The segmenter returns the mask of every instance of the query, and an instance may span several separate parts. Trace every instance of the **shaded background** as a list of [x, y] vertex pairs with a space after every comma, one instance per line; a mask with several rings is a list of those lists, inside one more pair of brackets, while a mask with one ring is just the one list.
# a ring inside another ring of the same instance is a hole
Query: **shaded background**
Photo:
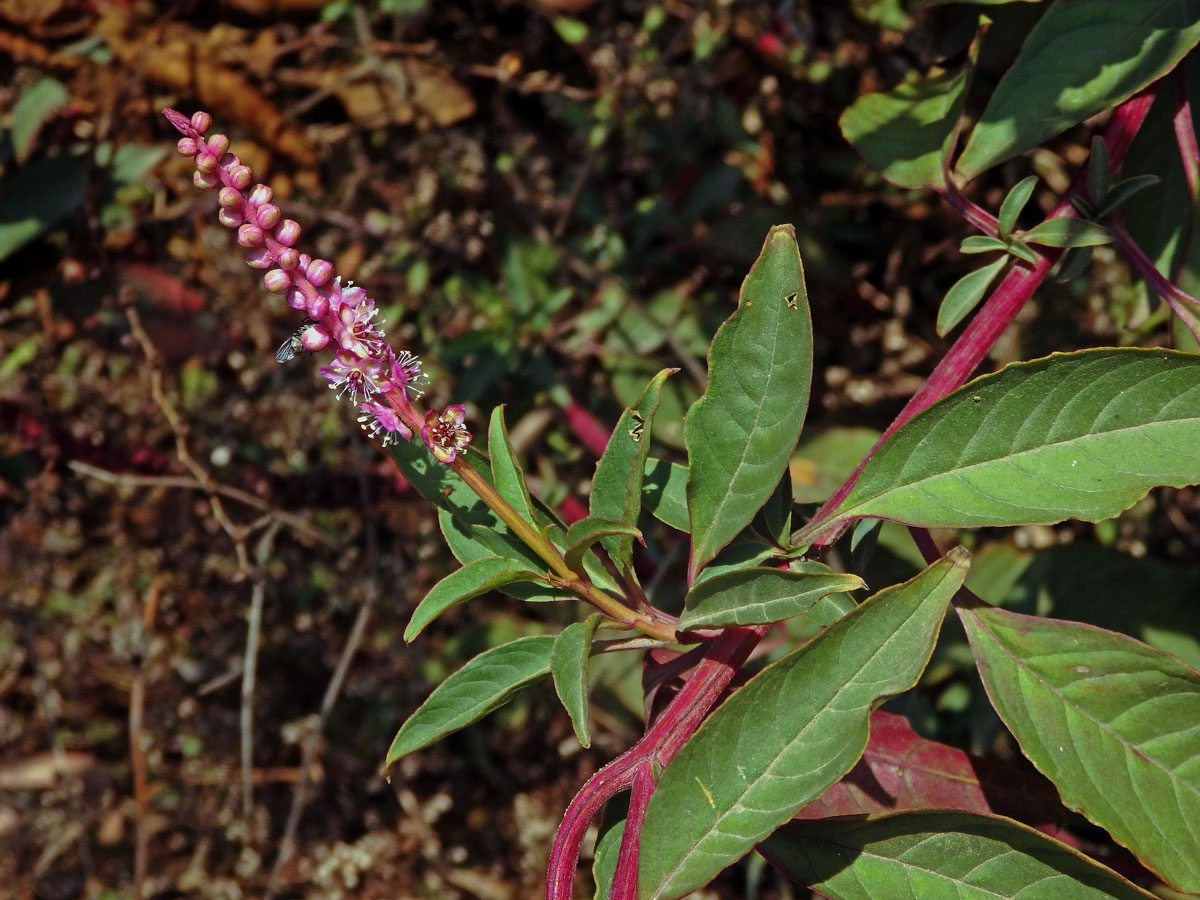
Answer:
[[[0, 2], [0, 524], [0, 882], [21, 897], [371, 897], [519, 898], [539, 895], [549, 840], [574, 789], [640, 733], [639, 661], [603, 658], [594, 667], [596, 744], [582, 751], [548, 688], [535, 690], [484, 723], [403, 762], [390, 784], [377, 771], [396, 728], [440, 678], [476, 651], [531, 629], [558, 629], [580, 611], [487, 597], [445, 616], [409, 647], [400, 638], [408, 613], [430, 585], [455, 567], [438, 538], [435, 518], [317, 377], [313, 356], [278, 366], [273, 352], [299, 323], [295, 313], [265, 292], [216, 218], [215, 195], [197, 192], [159, 108], [205, 109], [305, 233], [301, 248], [328, 259], [378, 301], [393, 342], [423, 355], [433, 404], [466, 402], [475, 433], [500, 402], [535, 489], [566, 516], [579, 509], [606, 429], [659, 368], [677, 366], [655, 433], [659, 454], [680, 456], [682, 411], [702, 391], [705, 352], [770, 224], [793, 222], [800, 238], [818, 344], [809, 433], [826, 437], [794, 466], [798, 500], [819, 501], [873, 434], [887, 424], [946, 348], [932, 328], [940, 297], [971, 265], [955, 249], [968, 230], [932, 197], [888, 188], [839, 136], [836, 117], [856, 97], [963, 52], [974, 18], [958, 8], [911, 16], [899, 0], [848, 3], [558, 0], [317, 2], [270, 0], [167, 3]], [[1103, 250], [1091, 283], [1045, 288], [997, 348], [997, 363], [1075, 346], [1136, 341], [1146, 301]], [[1027, 549], [1084, 539], [1186, 563], [1197, 550], [1195, 492], [1173, 491], [1105, 528], [1070, 526], [994, 536], [999, 598], [1028, 571]], [[967, 664], [949, 650], [908, 713], [928, 731], [963, 710], [960, 744], [1012, 754], [980, 704]], [[975, 201], [996, 209], [1005, 188], [1033, 169], [1057, 189], [1087, 151], [1081, 128], [973, 185]], [[1000, 15], [982, 66], [984, 90], [1037, 11]], [[651, 534], [647, 560], [663, 570], [662, 603], [679, 595], [685, 551], [675, 536]], [[774, 874], [739, 866], [710, 889], [719, 896], [790, 896]], [[903, 578], [911, 564], [899, 548], [879, 564]], [[1051, 589], [1023, 582], [1029, 605]]]

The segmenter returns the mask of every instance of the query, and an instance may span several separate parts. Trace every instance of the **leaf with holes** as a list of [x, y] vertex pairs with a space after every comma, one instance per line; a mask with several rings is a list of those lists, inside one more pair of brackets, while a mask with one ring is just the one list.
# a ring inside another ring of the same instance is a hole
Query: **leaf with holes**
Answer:
[[[625, 410], [611, 436], [597, 465], [589, 501], [590, 514], [619, 520], [636, 527], [642, 506], [644, 482], [654, 416], [658, 409], [663, 383], [677, 369], [663, 369], [652, 379], [635, 405]], [[609, 555], [622, 571], [628, 571], [631, 565], [633, 538], [628, 535], [607, 535], [600, 540]]]
[[691, 407], [684, 422], [689, 461], [687, 499], [693, 540], [689, 570], [690, 579], [751, 521], [777, 486], [798, 439], [806, 413], [812, 370], [812, 328], [799, 251], [792, 226], [775, 226], [768, 235], [760, 255], [742, 285], [738, 309], [718, 330], [709, 350], [709, 378], [706, 393]]

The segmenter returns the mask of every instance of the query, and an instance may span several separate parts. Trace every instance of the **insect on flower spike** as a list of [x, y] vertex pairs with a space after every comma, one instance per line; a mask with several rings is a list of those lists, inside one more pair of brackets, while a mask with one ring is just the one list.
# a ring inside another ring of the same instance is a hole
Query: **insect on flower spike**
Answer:
[[335, 276], [332, 264], [295, 250], [302, 229], [297, 222], [283, 217], [270, 187], [260, 184], [251, 187], [253, 174], [230, 149], [229, 139], [221, 134], [205, 135], [213, 121], [205, 111], [188, 116], [167, 108], [163, 114], [183, 136], [177, 143], [178, 152], [194, 161], [193, 183], [202, 190], [218, 190], [219, 222], [237, 233], [237, 243], [246, 250], [246, 261], [251, 267], [266, 270], [262, 282], [268, 291], [282, 295], [290, 307], [304, 312], [308, 318], [276, 351], [276, 360], [284, 364], [302, 353], [333, 349], [335, 358], [319, 370], [339, 397], [347, 396], [360, 410], [359, 423], [373, 437], [378, 437], [385, 446], [397, 440], [410, 440], [418, 430], [433, 454], [443, 462], [451, 463], [472, 439], [463, 425], [465, 415], [460, 404], [424, 413], [411, 404], [424, 393], [425, 379], [418, 356], [407, 350], [393, 351], [375, 319], [379, 310], [364, 290]]

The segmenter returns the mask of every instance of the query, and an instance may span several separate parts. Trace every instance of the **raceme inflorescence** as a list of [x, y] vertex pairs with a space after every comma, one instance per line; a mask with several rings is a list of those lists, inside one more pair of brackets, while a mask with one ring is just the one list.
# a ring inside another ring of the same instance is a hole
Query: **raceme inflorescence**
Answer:
[[268, 185], [252, 185], [253, 173], [230, 149], [229, 137], [219, 133], [204, 137], [213, 122], [208, 112], [195, 112], [190, 118], [170, 108], [162, 113], [183, 136], [176, 145], [180, 154], [194, 160], [194, 185], [204, 190], [218, 189], [219, 221], [237, 232], [237, 242], [247, 250], [246, 261], [253, 268], [266, 270], [262, 282], [268, 291], [284, 296], [290, 306], [309, 317], [276, 355], [281, 362], [301, 351], [334, 350], [334, 359], [320, 369], [340, 398], [345, 396], [360, 409], [359, 421], [366, 432], [388, 444], [420, 433], [433, 455], [445, 464], [453, 461], [472, 439], [464, 424], [466, 410], [457, 404], [423, 413], [412, 402], [422, 395], [425, 382], [419, 358], [408, 350], [394, 351], [376, 322], [377, 306], [362, 288], [341, 281], [330, 262], [314, 258], [295, 249], [302, 230], [296, 221], [284, 218]]

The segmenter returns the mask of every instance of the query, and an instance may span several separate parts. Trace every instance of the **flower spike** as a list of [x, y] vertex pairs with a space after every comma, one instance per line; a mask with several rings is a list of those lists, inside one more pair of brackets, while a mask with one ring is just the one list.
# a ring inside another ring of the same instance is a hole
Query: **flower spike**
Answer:
[[211, 115], [200, 111], [188, 117], [172, 109], [163, 109], [164, 116], [183, 136], [176, 145], [180, 154], [193, 159], [195, 185], [204, 190], [218, 189], [219, 222], [237, 232], [237, 243], [246, 250], [246, 261], [251, 267], [264, 270], [263, 285], [270, 292], [284, 296], [290, 307], [304, 312], [308, 318], [278, 350], [275, 358], [284, 363], [302, 352], [316, 352], [329, 347], [336, 351], [334, 360], [320, 370], [340, 398], [347, 395], [363, 414], [359, 419], [364, 429], [387, 445], [399, 439], [410, 440], [418, 428], [437, 459], [451, 463], [472, 438], [463, 426], [465, 414], [461, 405], [448, 407], [440, 416], [434, 411], [424, 417], [410, 402], [424, 394], [425, 379], [418, 356], [406, 350], [394, 351], [375, 320], [378, 308], [364, 290], [336, 276], [331, 263], [294, 250], [302, 232], [299, 224], [283, 217], [269, 186], [259, 184], [251, 188], [253, 173], [229, 149], [230, 141], [224, 134], [205, 135], [212, 123]]

